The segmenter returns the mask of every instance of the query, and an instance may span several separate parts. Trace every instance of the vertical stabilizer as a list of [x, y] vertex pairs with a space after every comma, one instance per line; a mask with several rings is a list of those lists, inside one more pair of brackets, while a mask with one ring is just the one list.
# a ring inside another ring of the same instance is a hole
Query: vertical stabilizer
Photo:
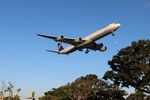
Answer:
[[60, 51], [64, 49], [62, 45], [60, 44], [62, 43], [58, 43], [57, 45], [58, 47], [58, 51]]

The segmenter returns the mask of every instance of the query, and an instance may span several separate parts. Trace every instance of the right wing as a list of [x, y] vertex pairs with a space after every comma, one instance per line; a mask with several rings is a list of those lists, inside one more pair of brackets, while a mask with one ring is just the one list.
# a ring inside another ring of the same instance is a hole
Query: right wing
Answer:
[[51, 36], [47, 35], [37, 34], [39, 36], [44, 37], [50, 39], [52, 39], [57, 42], [61, 42], [73, 45], [77, 45], [82, 43], [86, 40], [82, 40], [82, 38], [77, 39], [79, 38], [75, 39], [76, 38], [64, 38], [64, 36], [59, 36], [61, 37], [55, 36]]

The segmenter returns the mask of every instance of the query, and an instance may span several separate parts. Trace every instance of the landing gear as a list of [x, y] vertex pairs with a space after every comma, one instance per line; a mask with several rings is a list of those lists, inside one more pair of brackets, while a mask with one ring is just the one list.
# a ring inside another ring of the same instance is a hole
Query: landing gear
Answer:
[[115, 36], [114, 32], [112, 30], [112, 36]]
[[87, 49], [86, 49], [85, 53], [88, 54], [88, 52], [91, 50]]
[[113, 34], [112, 32], [112, 36], [115, 36], [114, 32]]
[[83, 50], [84, 49], [80, 49], [78, 50], [82, 52]]

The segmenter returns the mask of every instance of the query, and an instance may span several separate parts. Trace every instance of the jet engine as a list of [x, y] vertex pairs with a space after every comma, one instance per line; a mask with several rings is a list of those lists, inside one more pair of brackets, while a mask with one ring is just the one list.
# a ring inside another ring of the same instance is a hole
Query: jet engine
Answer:
[[104, 46], [102, 47], [101, 47], [100, 51], [103, 52], [107, 50], [107, 48], [108, 47]]
[[98, 50], [102, 52], [106, 51], [107, 49], [106, 45], [105, 47], [101, 42], [100, 44], [96, 45], [97, 50]]
[[76, 40], [75, 38], [75, 42], [82, 42], [82, 38], [77, 38]]
[[57, 39], [58, 41], [62, 40], [61, 41], [65, 38], [64, 37], [62, 34], [59, 38], [58, 36]]

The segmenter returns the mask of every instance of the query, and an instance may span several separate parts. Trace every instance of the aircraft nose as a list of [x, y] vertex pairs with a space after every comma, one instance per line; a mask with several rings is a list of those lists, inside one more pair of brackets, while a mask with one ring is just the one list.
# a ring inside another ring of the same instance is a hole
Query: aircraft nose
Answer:
[[117, 24], [119, 28], [121, 25], [119, 22], [118, 24]]
[[118, 22], [114, 23], [118, 26], [116, 27], [120, 27], [122, 25]]

